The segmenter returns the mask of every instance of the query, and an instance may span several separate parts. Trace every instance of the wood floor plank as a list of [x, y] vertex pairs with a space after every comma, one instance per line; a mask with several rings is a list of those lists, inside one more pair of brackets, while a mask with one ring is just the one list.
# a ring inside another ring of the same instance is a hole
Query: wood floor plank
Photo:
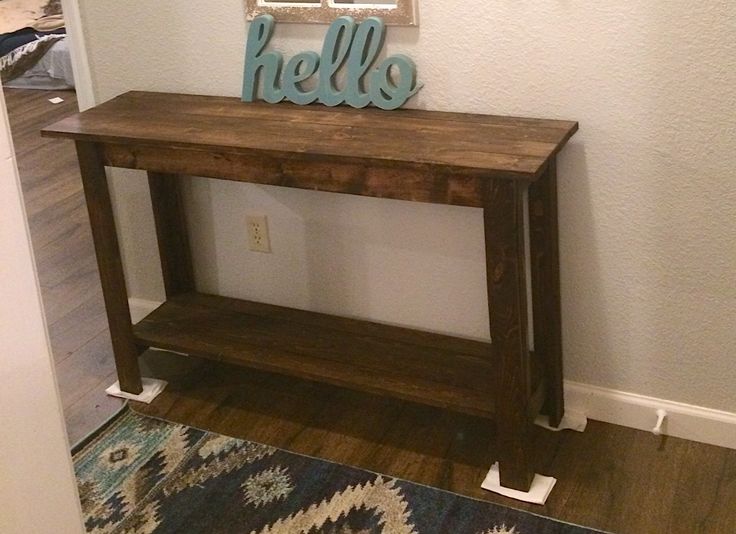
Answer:
[[345, 463], [357, 464], [365, 454], [365, 449], [372, 447], [371, 438], [375, 438], [376, 429], [385, 429], [387, 424], [396, 413], [398, 404], [391, 399], [372, 395], [359, 395], [360, 402], [356, 403], [346, 391], [335, 389], [329, 403], [324, 404], [324, 407], [296, 437], [288, 443], [289, 447], [301, 451], [305, 454]]
[[67, 408], [80, 400], [89, 391], [104, 389], [110, 385], [113, 381], [108, 381], [108, 377], [116, 371], [112, 357], [112, 347], [109, 331], [102, 331], [97, 336], [75, 351], [67, 358], [56, 365], [57, 378], [63, 407]]
[[[390, 424], [380, 429], [383, 435], [377, 447], [370, 451], [361, 462], [372, 470], [383, 473], [393, 473], [401, 470], [404, 478], [420, 481], [425, 484], [440, 487], [446, 484], [446, 473], [447, 461], [445, 457], [455, 437], [451, 432], [446, 415], [431, 407], [419, 406], [403, 407]], [[406, 432], [410, 427], [412, 432]]]
[[47, 100], [59, 93], [28, 90], [6, 90], [5, 94], [33, 245], [53, 352], [55, 358], [69, 441], [73, 443], [95, 429], [121, 407], [122, 401], [106, 396], [103, 390], [116, 379], [111, 365], [112, 355], [94, 258], [88, 218], [83, 200], [79, 170], [73, 146], [40, 136], [40, 128], [78, 111], [74, 92], [63, 92], [64, 102], [56, 106]]
[[60, 317], [75, 310], [81, 303], [91, 298], [99, 292], [99, 275], [94, 265], [81, 264], [78, 269], [70, 273], [58, 283], [42, 284], [42, 294], [45, 312], [52, 317]]
[[[106, 395], [103, 388], [96, 388], [86, 392], [77, 402], [64, 409], [64, 415], [66, 423], [67, 435], [70, 446], [72, 446], [101, 426], [107, 420], [121, 409], [124, 404], [124, 400]], [[114, 373], [108, 376], [103, 382], [108, 385], [117, 380]]]
[[[63, 118], [78, 111], [76, 96], [74, 92], [68, 91], [39, 91], [12, 89], [5, 88], [4, 91], [16, 154], [20, 160], [24, 160], [27, 156], [38, 148], [48, 144], [48, 139], [40, 137], [40, 128]], [[58, 96], [64, 98], [64, 102], [56, 105], [50, 103], [47, 99]]]
[[50, 338], [55, 360], [58, 364], [96, 336], [102, 332], [108, 330], [101, 290], [81, 303], [78, 307], [70, 311], [48, 325]]
[[[71, 196], [78, 195], [81, 190], [81, 186], [72, 172], [63, 172], [64, 167], [70, 170], [77, 164], [73, 154], [65, 151], [59, 153], [56, 147], [50, 146], [48, 151], [39, 150], [33, 153], [33, 164], [21, 163], [18, 170], [22, 175], [35, 177], [23, 182], [23, 193], [25, 201], [28, 205], [28, 216], [34, 216], [46, 209], [50, 204], [54, 204]], [[56, 166], [52, 169], [48, 169], [48, 161], [54, 161]]]
[[29, 216], [28, 221], [31, 233], [31, 239], [34, 251], [56, 241], [69, 239], [79, 226], [89, 227], [89, 221], [83, 197], [74, 195], [48, 206], [34, 215]]
[[736, 532], [736, 515], [732, 512], [736, 504], [736, 455], [727, 449], [690, 442], [684, 442], [684, 451], [676, 467], [678, 477], [674, 498], [666, 524], [670, 532], [715, 533]]
[[42, 287], [52, 287], [61, 283], [65, 280], [81, 271], [88, 271], [96, 268], [94, 248], [90, 246], [90, 242], [84, 238], [89, 236], [85, 233], [80, 236], [73, 235], [79, 231], [75, 230], [73, 234], [66, 239], [50, 243], [44, 247], [40, 248], [36, 254], [36, 261], [39, 271], [39, 279]]

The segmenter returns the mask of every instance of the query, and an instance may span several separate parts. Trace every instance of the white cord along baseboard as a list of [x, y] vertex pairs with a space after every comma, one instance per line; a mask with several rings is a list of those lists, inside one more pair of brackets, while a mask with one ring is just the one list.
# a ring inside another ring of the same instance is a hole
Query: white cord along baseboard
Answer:
[[656, 428], [656, 435], [666, 435], [728, 448], [736, 449], [736, 413], [728, 412], [651, 397], [569, 381], [565, 381], [565, 396], [566, 408], [583, 413], [590, 419], [596, 420], [651, 432]]

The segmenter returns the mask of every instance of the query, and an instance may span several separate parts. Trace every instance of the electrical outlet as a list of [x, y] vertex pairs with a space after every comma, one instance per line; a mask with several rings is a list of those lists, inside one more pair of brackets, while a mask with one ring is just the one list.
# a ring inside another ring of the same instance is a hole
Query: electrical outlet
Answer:
[[249, 250], [253, 251], [271, 253], [271, 248], [267, 222], [267, 217], [264, 215], [254, 216], [256, 215], [250, 215], [246, 217]]

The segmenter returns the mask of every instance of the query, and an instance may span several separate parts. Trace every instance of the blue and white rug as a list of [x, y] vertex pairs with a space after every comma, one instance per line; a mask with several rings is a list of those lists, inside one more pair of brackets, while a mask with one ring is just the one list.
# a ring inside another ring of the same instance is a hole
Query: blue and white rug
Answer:
[[363, 470], [299, 455], [260, 444], [241, 440], [147, 417], [127, 409], [101, 429], [73, 454], [87, 531], [93, 533], [144, 533], [371, 534], [427, 534], [431, 533], [474, 534], [582, 534], [596, 531]]

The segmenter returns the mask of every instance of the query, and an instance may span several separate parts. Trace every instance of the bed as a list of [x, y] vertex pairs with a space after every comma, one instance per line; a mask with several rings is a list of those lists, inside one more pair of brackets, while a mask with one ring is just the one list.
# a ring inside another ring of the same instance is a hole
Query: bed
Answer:
[[4, 87], [51, 90], [74, 89], [74, 82], [70, 51], [59, 0], [0, 0], [0, 74]]

